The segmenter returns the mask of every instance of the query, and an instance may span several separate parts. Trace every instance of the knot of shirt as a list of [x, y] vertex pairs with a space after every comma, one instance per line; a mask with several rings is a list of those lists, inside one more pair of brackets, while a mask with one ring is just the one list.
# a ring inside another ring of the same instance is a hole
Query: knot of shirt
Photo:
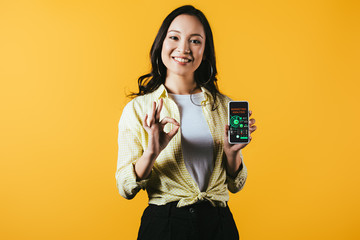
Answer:
[[183, 198], [178, 202], [177, 207], [182, 207], [184, 206], [193, 204], [199, 201], [203, 201], [206, 200], [210, 202], [213, 207], [214, 205], [214, 208], [217, 204], [214, 202], [219, 202], [220, 205], [225, 206], [226, 206], [226, 202], [224, 201], [228, 200], [222, 197], [223, 196], [209, 194], [205, 192], [199, 192], [189, 197]]
[[197, 197], [200, 201], [203, 201], [207, 195], [206, 192], [200, 192]]

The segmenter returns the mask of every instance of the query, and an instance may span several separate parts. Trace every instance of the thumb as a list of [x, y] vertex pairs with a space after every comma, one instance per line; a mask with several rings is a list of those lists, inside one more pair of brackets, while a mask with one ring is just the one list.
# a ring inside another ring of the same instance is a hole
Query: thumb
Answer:
[[225, 126], [225, 137], [228, 137], [229, 126], [227, 123]]

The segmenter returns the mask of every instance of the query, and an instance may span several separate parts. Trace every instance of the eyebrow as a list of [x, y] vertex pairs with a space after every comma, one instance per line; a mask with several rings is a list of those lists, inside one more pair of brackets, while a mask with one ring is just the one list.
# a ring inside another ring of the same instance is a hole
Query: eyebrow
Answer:
[[[189, 35], [192, 36], [201, 36], [199, 37], [203, 38], [201, 34], [194, 33], [194, 34]], [[180, 31], [174, 30], [169, 30], [168, 33], [174, 31], [172, 32], [176, 32], [180, 33]]]

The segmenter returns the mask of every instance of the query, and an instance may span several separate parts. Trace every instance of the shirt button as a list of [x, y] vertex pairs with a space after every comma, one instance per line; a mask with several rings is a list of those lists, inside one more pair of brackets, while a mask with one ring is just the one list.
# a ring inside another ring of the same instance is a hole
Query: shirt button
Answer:
[[189, 212], [193, 214], [195, 213], [195, 209], [193, 208], [189, 208]]

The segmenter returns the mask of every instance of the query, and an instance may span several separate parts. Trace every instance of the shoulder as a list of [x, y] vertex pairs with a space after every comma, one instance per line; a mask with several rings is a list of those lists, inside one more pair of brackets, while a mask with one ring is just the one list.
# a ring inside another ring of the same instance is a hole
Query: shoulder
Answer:
[[132, 116], [138, 119], [139, 119], [143, 116], [150, 110], [151, 110], [152, 103], [154, 100], [154, 96], [152, 93], [148, 93], [148, 94], [137, 96], [129, 101], [125, 106], [123, 109], [122, 115]]
[[219, 98], [220, 99], [223, 101], [228, 102], [233, 100], [228, 96], [224, 94], [220, 93], [217, 94], [217, 95]]
[[125, 106], [123, 110], [123, 112], [131, 114], [140, 114], [146, 111], [147, 103], [151, 102], [152, 98], [151, 94], [144, 94], [146, 95], [141, 95], [134, 98], [129, 101]]
[[135, 125], [142, 124], [142, 117], [146, 115], [144, 115], [145, 109], [145, 105], [146, 99], [145, 95], [141, 95], [143, 96], [138, 96], [130, 100], [124, 107], [120, 118], [119, 125], [126, 126], [134, 126], [135, 123]]
[[221, 93], [217, 93], [216, 97], [218, 102], [217, 104], [218, 104], [223, 108], [227, 109], [228, 108], [228, 104], [231, 100], [232, 102], [232, 99], [226, 95]]

